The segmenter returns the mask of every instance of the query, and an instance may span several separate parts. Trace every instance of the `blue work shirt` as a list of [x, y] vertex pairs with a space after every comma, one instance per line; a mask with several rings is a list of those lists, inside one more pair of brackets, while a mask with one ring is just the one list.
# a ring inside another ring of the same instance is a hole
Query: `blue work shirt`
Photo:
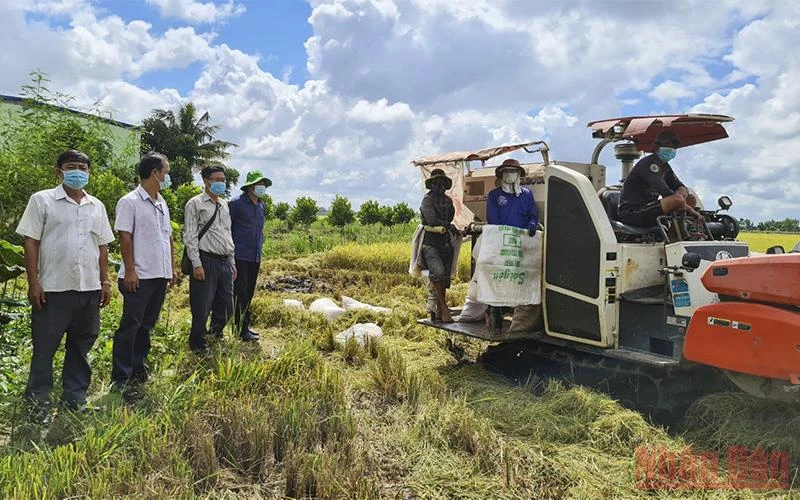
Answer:
[[538, 223], [538, 213], [532, 193], [528, 188], [521, 188], [521, 192], [519, 196], [503, 192], [501, 188], [498, 187], [489, 192], [487, 203], [487, 223], [495, 225], [506, 225], [530, 230], [536, 228]]
[[262, 200], [254, 204], [246, 194], [244, 193], [228, 203], [231, 221], [231, 233], [235, 248], [235, 259], [250, 262], [260, 262], [263, 243], [263, 230], [265, 219], [265, 210]]

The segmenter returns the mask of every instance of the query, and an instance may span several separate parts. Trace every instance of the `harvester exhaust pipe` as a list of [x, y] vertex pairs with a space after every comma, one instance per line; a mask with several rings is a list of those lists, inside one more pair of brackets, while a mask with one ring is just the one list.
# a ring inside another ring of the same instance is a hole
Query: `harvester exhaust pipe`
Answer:
[[635, 162], [641, 157], [642, 153], [636, 149], [635, 143], [621, 143], [615, 145], [614, 148], [615, 157], [622, 162], [622, 174], [621, 181], [624, 181], [633, 167]]

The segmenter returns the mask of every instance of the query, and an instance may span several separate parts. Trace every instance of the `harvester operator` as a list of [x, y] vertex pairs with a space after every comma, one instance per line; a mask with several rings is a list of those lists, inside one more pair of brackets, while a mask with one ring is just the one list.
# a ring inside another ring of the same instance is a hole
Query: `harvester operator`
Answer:
[[446, 322], [452, 322], [451, 314], [446, 302], [446, 290], [450, 285], [454, 251], [451, 241], [451, 235], [457, 235], [458, 231], [452, 222], [455, 215], [455, 209], [452, 199], [444, 193], [452, 187], [452, 180], [446, 176], [442, 169], [434, 169], [429, 177], [425, 182], [425, 187], [429, 190], [423, 197], [420, 208], [421, 220], [424, 230], [422, 246], [422, 268], [429, 270], [429, 279], [435, 294], [438, 308], [437, 319]]
[[680, 216], [678, 227], [680, 232], [672, 235], [677, 239], [691, 239], [685, 228], [685, 215], [688, 214], [697, 220], [702, 220], [702, 216], [695, 210], [697, 203], [696, 197], [690, 193], [674, 172], [669, 162], [676, 157], [676, 149], [681, 145], [674, 133], [667, 131], [660, 134], [655, 141], [656, 147], [655, 152], [639, 160], [625, 179], [618, 209], [618, 217], [621, 222], [635, 226], [650, 227], [657, 225], [657, 218], [663, 215], [675, 213]]

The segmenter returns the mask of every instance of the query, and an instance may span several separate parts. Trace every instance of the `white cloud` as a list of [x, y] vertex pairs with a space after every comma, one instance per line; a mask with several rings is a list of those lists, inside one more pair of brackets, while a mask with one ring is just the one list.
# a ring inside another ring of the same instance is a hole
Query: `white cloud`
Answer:
[[[587, 162], [594, 146], [586, 122], [620, 114], [629, 105], [643, 113], [686, 111], [676, 106], [694, 102], [693, 111], [735, 115], [728, 140], [681, 150], [675, 170], [709, 202], [722, 193], [734, 196], [734, 213], [751, 219], [795, 215], [800, 208], [800, 176], [791, 162], [800, 148], [800, 99], [797, 27], [800, 17], [796, 3], [682, 2], [599, 2], [583, 0], [557, 4], [516, 0], [456, 2], [444, 0], [312, 0], [306, 67], [311, 79], [299, 85], [290, 84], [286, 73], [274, 75], [261, 69], [262, 60], [191, 26], [176, 26], [160, 34], [145, 20], [125, 21], [82, 0], [26, 0], [24, 4], [0, 3], [5, 30], [0, 33], [0, 45], [19, 47], [18, 54], [0, 51], [0, 91], [12, 94], [34, 63], [51, 74], [55, 87], [76, 95], [80, 103], [100, 102], [116, 110], [121, 121], [138, 121], [156, 107], [171, 107], [191, 99], [222, 126], [219, 137], [240, 144], [229, 161], [243, 172], [258, 168], [273, 179], [272, 196], [289, 202], [298, 196], [314, 196], [324, 206], [336, 192], [350, 197], [355, 205], [367, 199], [418, 204], [420, 190], [418, 175], [409, 162], [419, 156], [527, 140], [546, 139], [554, 159]], [[237, 3], [148, 0], [164, 14], [193, 24], [218, 22], [242, 13]], [[171, 88], [142, 89], [131, 81], [150, 72], [182, 68], [195, 61], [204, 64], [191, 90], [182, 94]], [[25, 17], [26, 9], [69, 18], [69, 27], [59, 29]], [[609, 166], [608, 183], [615, 182], [619, 166], [607, 147], [602, 159]]]
[[246, 9], [242, 4], [229, 0], [223, 4], [218, 4], [212, 1], [204, 2], [193, 0], [145, 0], [148, 4], [156, 6], [162, 15], [166, 17], [181, 19], [190, 23], [195, 24], [215, 23], [227, 20], [232, 17], [238, 16], [244, 13]]

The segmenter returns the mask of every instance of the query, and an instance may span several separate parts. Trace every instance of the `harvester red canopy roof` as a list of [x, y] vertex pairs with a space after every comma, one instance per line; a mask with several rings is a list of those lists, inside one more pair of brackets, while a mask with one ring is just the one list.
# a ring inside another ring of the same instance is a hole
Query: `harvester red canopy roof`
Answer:
[[476, 151], [462, 151], [424, 157], [413, 160], [412, 164], [418, 166], [449, 162], [464, 161], [485, 161], [494, 157], [533, 145], [544, 145], [543, 141], [532, 141], [529, 142], [492, 147]]
[[686, 114], [682, 115], [638, 116], [609, 119], [591, 122], [587, 125], [593, 130], [593, 137], [615, 140], [627, 139], [634, 142], [639, 151], [651, 152], [655, 150], [655, 140], [662, 131], [670, 131], [676, 135], [680, 141], [682, 147], [718, 140], [729, 137], [722, 123], [733, 121], [733, 117], [723, 115], [701, 114]]

